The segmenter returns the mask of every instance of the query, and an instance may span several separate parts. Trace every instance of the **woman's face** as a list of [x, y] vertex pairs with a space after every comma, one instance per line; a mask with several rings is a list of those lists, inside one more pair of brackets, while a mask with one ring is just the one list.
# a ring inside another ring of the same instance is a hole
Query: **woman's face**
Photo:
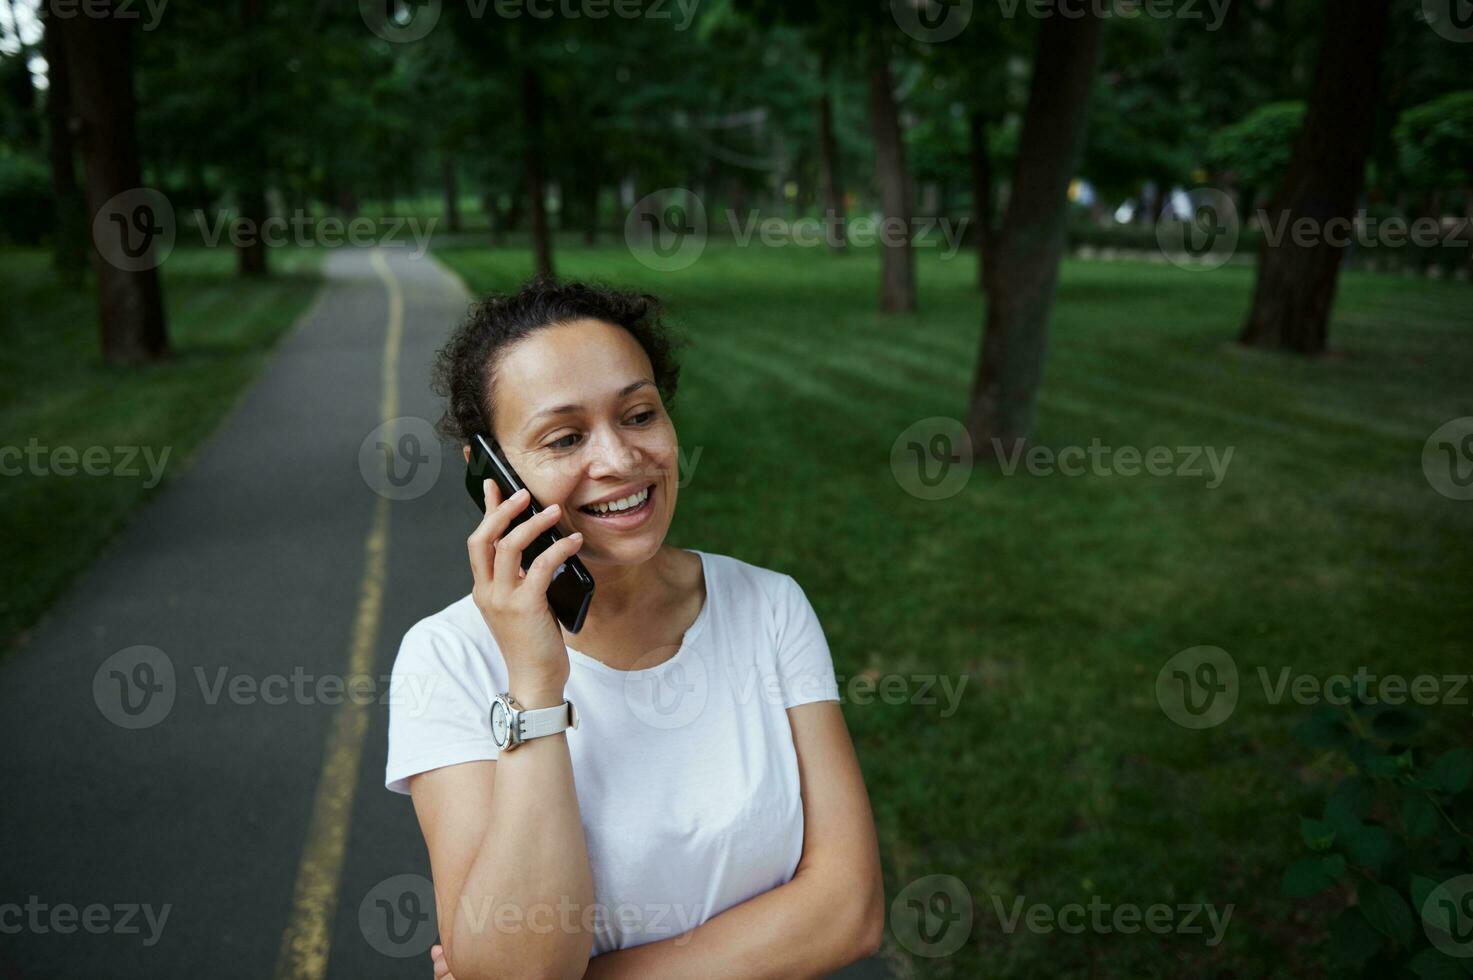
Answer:
[[[673, 516], [677, 492], [677, 435], [656, 387], [649, 358], [632, 335], [617, 325], [586, 319], [542, 328], [507, 349], [501, 356], [494, 384], [495, 434], [511, 464], [536, 499], [543, 505], [559, 504], [564, 512], [557, 523], [561, 532], [582, 531], [585, 540], [579, 555], [586, 563], [637, 564], [651, 558], [662, 545]], [[618, 502], [620, 510], [596, 507]]]

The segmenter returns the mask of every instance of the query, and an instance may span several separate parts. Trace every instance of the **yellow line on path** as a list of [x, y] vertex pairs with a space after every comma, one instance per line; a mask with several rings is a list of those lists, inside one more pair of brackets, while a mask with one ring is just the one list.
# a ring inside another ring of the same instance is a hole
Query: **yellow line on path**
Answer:
[[[363, 743], [369, 719], [367, 699], [349, 697], [336, 707], [326, 744], [324, 760], [294, 890], [291, 915], [282, 940], [275, 976], [295, 980], [319, 980], [326, 975], [330, 949], [331, 929], [336, 909]], [[354, 677], [373, 678], [374, 653], [379, 629], [387, 567], [387, 550], [390, 512], [388, 497], [378, 496], [365, 543], [365, 560], [351, 637], [345, 690], [353, 690]], [[377, 248], [370, 255], [371, 266], [385, 285], [388, 301], [388, 322], [382, 358], [381, 419], [385, 421], [399, 416], [398, 364], [403, 331], [404, 306], [402, 288]]]

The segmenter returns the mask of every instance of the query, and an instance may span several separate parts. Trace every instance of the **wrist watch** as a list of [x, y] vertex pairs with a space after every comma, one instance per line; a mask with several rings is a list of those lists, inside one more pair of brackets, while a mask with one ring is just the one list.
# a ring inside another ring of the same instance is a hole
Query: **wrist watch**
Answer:
[[536, 709], [525, 709], [507, 692], [500, 692], [492, 703], [490, 717], [493, 739], [501, 750], [510, 751], [530, 739], [578, 728], [578, 714], [572, 702], [565, 699], [562, 704]]

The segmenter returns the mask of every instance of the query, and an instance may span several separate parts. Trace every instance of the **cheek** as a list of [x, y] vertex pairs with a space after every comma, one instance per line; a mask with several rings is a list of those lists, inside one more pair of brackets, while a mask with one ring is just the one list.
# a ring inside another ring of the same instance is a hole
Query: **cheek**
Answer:
[[550, 460], [541, 464], [533, 471], [522, 475], [529, 489], [537, 500], [544, 505], [555, 503], [565, 505], [579, 484], [580, 471], [573, 461]]

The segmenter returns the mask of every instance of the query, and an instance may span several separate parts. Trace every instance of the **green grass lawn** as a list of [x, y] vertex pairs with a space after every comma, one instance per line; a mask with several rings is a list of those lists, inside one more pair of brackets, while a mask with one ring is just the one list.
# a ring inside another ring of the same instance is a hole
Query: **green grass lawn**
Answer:
[[[967, 678], [958, 706], [846, 702], [879, 826], [890, 898], [926, 874], [954, 874], [971, 890], [975, 918], [966, 947], [945, 959], [911, 957], [886, 938], [903, 971], [922, 977], [1304, 977], [1329, 973], [1316, 944], [1344, 898], [1297, 903], [1278, 897], [1279, 876], [1300, 851], [1298, 814], [1314, 812], [1341, 764], [1295, 742], [1289, 731], [1310, 709], [1266, 698], [1256, 669], [1324, 675], [1358, 668], [1403, 675], [1470, 670], [1473, 504], [1440, 497], [1421, 472], [1422, 445], [1444, 421], [1473, 414], [1473, 290], [1466, 284], [1352, 275], [1343, 280], [1329, 358], [1310, 360], [1246, 351], [1233, 343], [1252, 291], [1251, 268], [1195, 273], [1141, 263], [1067, 263], [1061, 278], [1038, 428], [1040, 445], [1233, 448], [1225, 480], [1212, 490], [1204, 477], [1024, 475], [978, 464], [961, 493], [931, 502], [905, 492], [890, 469], [891, 445], [918, 419], [963, 416], [983, 317], [970, 257], [920, 256], [921, 313], [907, 317], [876, 314], [877, 260], [872, 251], [835, 259], [818, 250], [715, 247], [681, 273], [652, 273], [619, 248], [558, 250], [559, 273], [648, 288], [667, 300], [670, 322], [690, 339], [675, 414], [687, 458], [701, 452], [680, 503], [673, 540], [792, 573], [821, 615], [842, 682], [863, 672]], [[1020, 895], [1030, 904], [1234, 905], [1222, 943], [1200, 935], [1013, 929], [1004, 925]], [[1191, 732], [1170, 722], [1154, 698], [1156, 674], [1174, 653], [1200, 644], [1226, 648], [1243, 679], [1238, 710], [1220, 727]], [[531, 271], [526, 252], [449, 248], [435, 253], [478, 291], [509, 288]], [[1467, 705], [1445, 711], [1444, 742], [1473, 735]]]
[[[0, 477], [0, 510], [5, 514], [6, 542], [0, 554], [0, 653], [4, 653], [116, 531], [133, 508], [182, 467], [194, 446], [209, 433], [263, 363], [272, 344], [295, 320], [316, 292], [320, 250], [272, 250], [273, 277], [253, 282], [237, 278], [233, 249], [177, 249], [161, 268], [173, 357], [145, 368], [112, 368], [101, 362], [93, 287], [65, 288], [51, 272], [49, 252], [8, 247], [0, 252], [0, 378], [0, 446], [45, 450], [34, 457], [46, 475], [32, 474], [30, 458], [4, 460], [9, 469], [19, 465], [27, 472]], [[90, 447], [105, 447], [110, 463], [95, 455], [92, 469], [136, 469], [137, 475], [85, 476], [78, 458], [51, 463], [58, 448], [81, 455]], [[113, 452], [114, 447], [141, 447], [135, 454]], [[54, 471], [77, 469], [71, 476]]]

